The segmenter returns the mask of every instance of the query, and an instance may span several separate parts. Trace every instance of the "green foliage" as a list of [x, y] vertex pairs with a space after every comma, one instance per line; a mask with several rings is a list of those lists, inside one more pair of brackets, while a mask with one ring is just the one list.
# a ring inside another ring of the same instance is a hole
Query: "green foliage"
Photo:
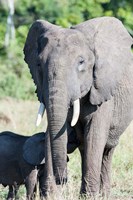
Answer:
[[[18, 98], [28, 98], [33, 95], [34, 87], [31, 78], [28, 71], [27, 66], [24, 62], [23, 57], [23, 48], [25, 41], [29, 28], [33, 22], [37, 19], [43, 19], [47, 20], [52, 23], [65, 27], [69, 27], [91, 18], [103, 16], [114, 16], [120, 19], [125, 25], [132, 36], [133, 34], [133, 6], [132, 1], [128, 0], [73, 0], [37, 0], [23, 0], [19, 1], [15, 1], [15, 11], [14, 20], [16, 32], [16, 37], [15, 41], [11, 41], [10, 46], [7, 48], [4, 47], [4, 42], [6, 30], [6, 26], [8, 13], [8, 7], [5, 1], [0, 1], [0, 19], [2, 19], [0, 25], [0, 58], [1, 56], [0, 63], [0, 97], [7, 96], [14, 96]], [[4, 72], [1, 68], [5, 68], [6, 72]]]
[[[0, 193], [0, 199], [6, 199], [7, 196], [7, 190], [4, 189], [4, 190], [1, 190], [1, 193]], [[3, 188], [2, 188], [3, 189]]]
[[1, 64], [0, 70], [1, 68], [0, 85], [0, 98], [7, 97], [5, 96], [10, 96], [19, 99], [32, 99], [36, 96], [34, 96], [35, 88], [33, 83], [32, 82], [31, 78], [29, 78], [29, 73], [28, 69], [26, 72], [24, 69], [21, 71], [21, 78], [18, 76], [16, 72], [14, 72], [14, 68], [13, 70], [10, 66], [2, 66]]
[[109, 3], [103, 4], [103, 7], [105, 11], [105, 15], [108, 12], [110, 12], [112, 17], [113, 16], [116, 17], [122, 21], [132, 36], [133, 34], [133, 11], [132, 13], [133, 9], [133, 5], [132, 1], [128, 0], [120, 0], [114, 1], [116, 0], [110, 0]]

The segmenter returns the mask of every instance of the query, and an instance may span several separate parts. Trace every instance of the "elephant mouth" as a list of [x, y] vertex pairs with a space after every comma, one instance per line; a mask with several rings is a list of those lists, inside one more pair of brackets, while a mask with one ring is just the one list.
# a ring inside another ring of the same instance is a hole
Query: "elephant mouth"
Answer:
[[[80, 100], [79, 99], [75, 99], [77, 100], [73, 101], [73, 114], [71, 122], [71, 126], [75, 126], [75, 125], [77, 122], [79, 118], [80, 112]], [[45, 107], [44, 103], [41, 102], [40, 105], [37, 116], [36, 122], [36, 126], [39, 126], [41, 122], [45, 111]]]
[[85, 95], [86, 97], [86, 95], [90, 90], [91, 88], [88, 89], [88, 88], [84, 89], [81, 89], [81, 97], [82, 99]]

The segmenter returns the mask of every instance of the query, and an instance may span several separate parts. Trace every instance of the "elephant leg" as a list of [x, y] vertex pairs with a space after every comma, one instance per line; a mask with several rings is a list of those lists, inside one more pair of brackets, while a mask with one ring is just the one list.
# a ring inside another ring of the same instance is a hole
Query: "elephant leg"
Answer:
[[107, 103], [102, 104], [92, 116], [91, 120], [86, 122], [85, 128], [84, 141], [84, 152], [83, 169], [83, 173], [82, 178], [81, 193], [86, 194], [84, 195], [90, 196], [94, 198], [99, 195], [100, 187], [100, 176], [101, 172], [102, 160], [104, 149], [106, 144], [110, 126], [110, 122], [112, 117], [112, 107], [109, 102], [105, 102]]
[[[87, 196], [94, 197], [98, 195], [99, 194], [100, 184], [100, 176], [101, 170], [102, 156], [105, 143], [102, 143], [100, 147], [98, 144], [98, 141], [94, 141], [92, 146], [90, 143], [86, 142], [85, 143], [84, 157], [82, 163], [82, 178], [81, 193], [82, 195]], [[93, 146], [98, 147], [94, 150], [93, 148], [95, 147]]]
[[20, 185], [17, 185], [16, 183], [15, 188], [15, 192], [14, 190], [15, 196], [15, 200], [18, 200], [19, 198], [18, 192]]
[[9, 187], [9, 191], [7, 196], [7, 200], [13, 200], [15, 196], [14, 190], [14, 186], [10, 185]]
[[52, 192], [56, 190], [56, 185], [53, 173], [52, 160], [51, 149], [50, 140], [50, 136], [48, 131], [47, 131], [45, 139], [45, 162], [44, 169], [40, 177], [39, 178], [39, 188], [41, 199], [47, 198]]
[[102, 161], [101, 174], [101, 183], [100, 187], [101, 187], [102, 196], [106, 198], [107, 199], [108, 199], [110, 192], [110, 184], [111, 172], [111, 168], [112, 156], [115, 148], [113, 148], [109, 149], [105, 148]]
[[36, 196], [36, 188], [35, 190], [37, 182], [37, 177], [38, 171], [39, 170], [35, 169], [33, 170], [32, 170], [28, 177], [27, 177], [25, 182], [26, 192], [26, 197], [27, 195], [26, 199], [29, 200], [34, 200]]

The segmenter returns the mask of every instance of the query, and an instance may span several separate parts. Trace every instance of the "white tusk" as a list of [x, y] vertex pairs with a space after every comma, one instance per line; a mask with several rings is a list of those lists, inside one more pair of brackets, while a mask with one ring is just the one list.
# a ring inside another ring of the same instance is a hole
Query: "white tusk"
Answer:
[[78, 99], [74, 101], [73, 104], [73, 115], [71, 123], [71, 126], [74, 126], [77, 122], [79, 117], [80, 111], [80, 103], [79, 99]]
[[36, 122], [36, 126], [39, 126], [41, 122], [45, 109], [45, 107], [43, 103], [41, 103], [39, 108]]

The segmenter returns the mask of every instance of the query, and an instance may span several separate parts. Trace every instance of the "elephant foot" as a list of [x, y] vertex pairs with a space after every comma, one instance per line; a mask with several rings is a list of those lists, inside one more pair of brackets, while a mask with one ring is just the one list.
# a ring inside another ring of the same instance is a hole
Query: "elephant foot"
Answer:
[[90, 194], [81, 192], [80, 195], [79, 199], [90, 200], [109, 200], [109, 195], [106, 195], [104, 194], [105, 195], [101, 194], [103, 195], [99, 194], [92, 194], [88, 193]]
[[51, 179], [47, 178], [49, 179], [45, 182], [45, 184], [41, 182], [40, 187], [39, 185], [40, 191], [40, 199], [42, 200], [47, 199], [52, 195], [54, 194], [57, 189], [57, 187], [54, 179], [53, 178]]
[[56, 186], [50, 185], [52, 186], [47, 186], [49, 187], [45, 186], [43, 189], [42, 188], [40, 192], [41, 200], [44, 199], [48, 199], [53, 193], [54, 195], [54, 193], [56, 190]]
[[85, 200], [98, 200], [100, 196], [99, 195], [99, 187], [96, 187], [96, 186], [92, 188], [93, 187], [86, 186], [88, 187], [82, 186], [80, 191], [80, 195], [81, 199], [83, 198]]
[[101, 198], [103, 200], [109, 200], [110, 196], [110, 188], [106, 188], [104, 187], [100, 190]]
[[[88, 200], [99, 200], [99, 195], [100, 194], [95, 195], [97, 194], [93, 195], [95, 194], [85, 193], [80, 192], [80, 196], [79, 199]], [[101, 200], [101, 197], [100, 199]]]
[[58, 185], [55, 190], [55, 188], [53, 189], [52, 187], [51, 191], [46, 190], [48, 191], [44, 190], [46, 191], [42, 191], [42, 193], [40, 195], [40, 200], [49, 200], [58, 199], [58, 198], [60, 195], [58, 189]]
[[100, 200], [98, 199], [103, 200], [109, 200], [110, 194], [110, 187], [106, 187], [102, 185], [102, 189], [101, 187], [99, 192], [99, 188], [97, 184], [97, 188], [96, 185], [92, 187], [93, 186], [89, 187], [89, 186], [87, 187], [83, 185], [81, 188], [80, 193], [81, 200], [83, 198], [85, 200]]
[[105, 200], [103, 199], [108, 200], [110, 196], [110, 192], [111, 186], [110, 185], [110, 181], [105, 181], [104, 179], [104, 182], [101, 178], [100, 191], [101, 199]]

